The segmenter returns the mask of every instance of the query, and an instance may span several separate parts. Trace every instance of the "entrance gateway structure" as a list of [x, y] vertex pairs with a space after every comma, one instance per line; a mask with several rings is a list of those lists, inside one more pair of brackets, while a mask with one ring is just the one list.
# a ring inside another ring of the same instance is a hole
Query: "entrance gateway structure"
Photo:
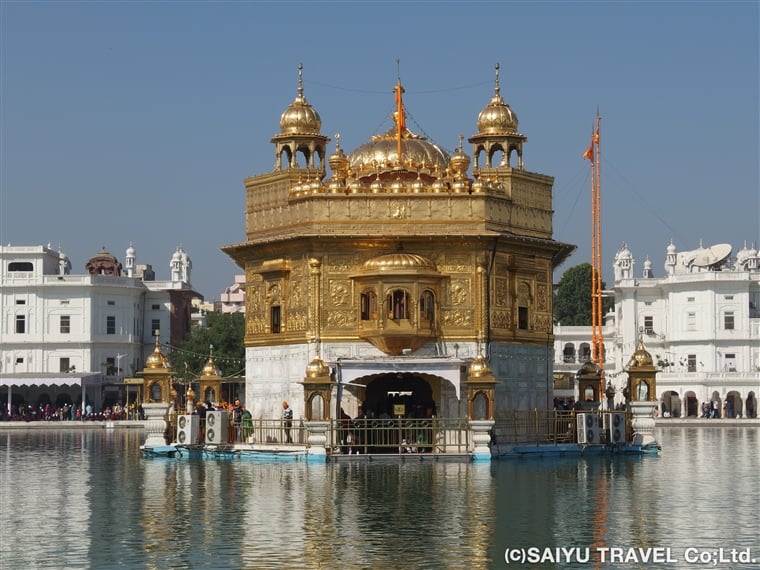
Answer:
[[[517, 116], [501, 96], [498, 65], [491, 99], [476, 118], [477, 132], [470, 137], [472, 156], [465, 153], [462, 136], [452, 153], [406, 127], [408, 115], [400, 80], [395, 87], [395, 110], [390, 116], [388, 130], [345, 154], [338, 134], [330, 156], [319, 113], [305, 98], [301, 65], [295, 100], [281, 113], [280, 132], [273, 137], [275, 165], [271, 172], [246, 178], [245, 241], [221, 248], [245, 271], [246, 319], [246, 404], [256, 420], [281, 418], [283, 401], [289, 402], [298, 421], [321, 422], [359, 416], [434, 417], [491, 422], [515, 410], [551, 409], [552, 274], [576, 247], [552, 239], [552, 177], [528, 171], [524, 161], [525, 136], [518, 132]], [[335, 117], [331, 122], [349, 124], [352, 117]], [[440, 120], [454, 119], [454, 110]]]

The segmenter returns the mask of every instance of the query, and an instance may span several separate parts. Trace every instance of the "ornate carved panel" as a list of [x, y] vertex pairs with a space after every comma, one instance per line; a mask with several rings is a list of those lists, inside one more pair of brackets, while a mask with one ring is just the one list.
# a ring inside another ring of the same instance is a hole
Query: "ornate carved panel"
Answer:
[[352, 290], [350, 281], [346, 280], [329, 280], [329, 299], [331, 306], [338, 307], [351, 306], [351, 290]]
[[470, 296], [472, 292], [471, 284], [471, 280], [459, 279], [457, 280], [452, 280], [450, 287], [450, 297], [452, 305], [466, 305], [470, 303]]
[[498, 277], [495, 279], [494, 298], [494, 305], [498, 307], [509, 307], [508, 285], [508, 281], [506, 278]]
[[344, 329], [354, 327], [356, 326], [356, 315], [355, 311], [348, 309], [350, 310], [332, 310], [327, 313], [326, 322], [327, 320], [327, 326], [331, 328]]
[[457, 328], [462, 327], [470, 327], [474, 320], [474, 315], [472, 310], [459, 309], [443, 310], [443, 317], [444, 325]]
[[548, 290], [547, 285], [543, 283], [539, 283], [536, 288], [537, 290], [536, 300], [536, 304], [537, 310], [542, 311], [548, 311]]

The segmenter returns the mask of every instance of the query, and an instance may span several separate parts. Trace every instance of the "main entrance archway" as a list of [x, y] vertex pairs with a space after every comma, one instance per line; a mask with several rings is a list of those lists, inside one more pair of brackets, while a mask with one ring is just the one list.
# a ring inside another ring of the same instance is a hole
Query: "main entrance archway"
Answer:
[[411, 373], [393, 373], [379, 375], [367, 384], [362, 410], [368, 417], [399, 417], [422, 418], [436, 415], [436, 405], [433, 397], [431, 385], [419, 375]]

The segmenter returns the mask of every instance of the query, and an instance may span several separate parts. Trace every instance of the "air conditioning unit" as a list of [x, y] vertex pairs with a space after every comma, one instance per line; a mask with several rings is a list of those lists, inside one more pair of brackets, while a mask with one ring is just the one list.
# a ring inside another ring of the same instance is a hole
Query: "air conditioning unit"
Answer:
[[600, 426], [599, 417], [597, 414], [589, 413], [580, 413], [576, 415], [577, 433], [577, 438], [579, 444], [600, 444]]
[[230, 426], [228, 411], [208, 411], [206, 414], [205, 444], [224, 444], [228, 443], [229, 426]]
[[199, 443], [198, 439], [199, 435], [200, 418], [196, 415], [179, 415], [177, 421], [177, 433], [176, 442], [181, 445], [191, 445]]
[[618, 444], [625, 443], [626, 439], [626, 418], [625, 413], [617, 412], [605, 414], [605, 429], [607, 436], [607, 441], [612, 444]]

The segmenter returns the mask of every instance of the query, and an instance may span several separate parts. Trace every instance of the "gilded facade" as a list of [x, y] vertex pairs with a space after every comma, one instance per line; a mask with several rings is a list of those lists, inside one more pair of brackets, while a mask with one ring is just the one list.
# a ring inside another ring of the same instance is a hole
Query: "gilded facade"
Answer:
[[311, 419], [313, 412], [304, 396], [304, 372], [311, 361], [322, 360], [329, 366], [334, 395], [328, 415], [335, 418], [341, 406], [351, 415], [384, 413], [389, 398], [402, 399], [413, 412], [450, 417], [469, 415], [464, 394], [468, 368], [479, 354], [486, 357], [495, 376], [495, 400], [490, 416], [518, 408], [546, 407], [549, 397], [553, 270], [575, 247], [552, 239], [552, 177], [524, 169], [524, 146], [528, 139], [518, 132], [517, 116], [501, 96], [498, 65], [492, 97], [477, 118], [478, 132], [469, 138], [472, 154], [465, 153], [463, 136], [451, 154], [407, 128], [401, 82], [395, 86], [396, 108], [390, 129], [347, 154], [340, 146], [339, 134], [328, 156], [329, 138], [323, 135], [321, 117], [305, 97], [300, 66], [297, 96], [280, 117], [280, 132], [271, 139], [276, 151], [273, 171], [246, 179], [246, 241], [222, 248], [244, 269], [246, 278], [246, 400], [255, 417], [277, 417], [282, 399], [295, 403], [295, 412]]

